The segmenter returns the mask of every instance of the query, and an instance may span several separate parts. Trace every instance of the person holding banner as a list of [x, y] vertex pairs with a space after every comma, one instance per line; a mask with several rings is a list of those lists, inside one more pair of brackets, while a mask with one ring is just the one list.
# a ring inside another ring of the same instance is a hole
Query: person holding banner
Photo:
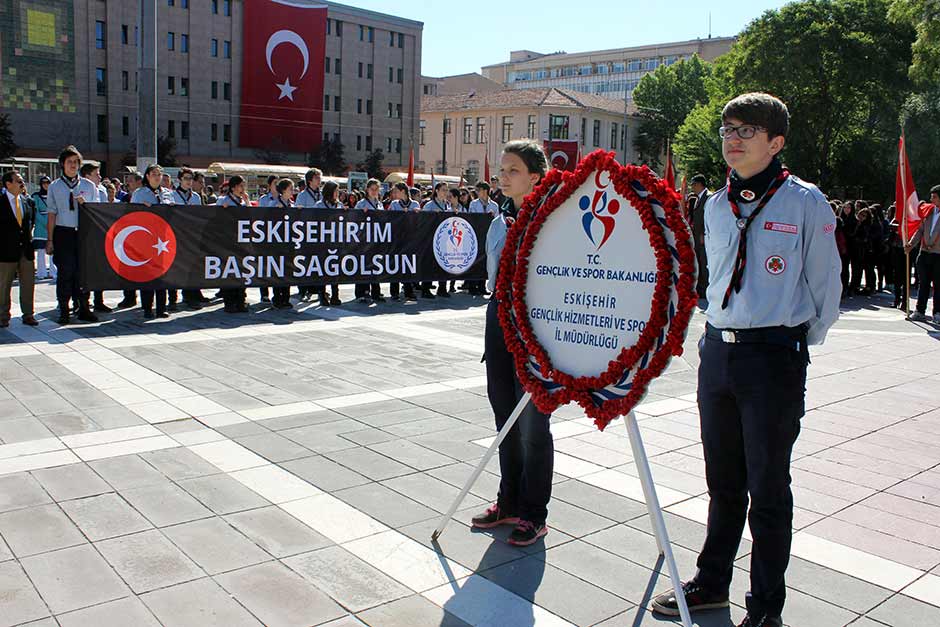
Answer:
[[[420, 211], [420, 204], [410, 198], [409, 189], [406, 183], [402, 182], [397, 182], [391, 189], [392, 200], [389, 205], [389, 211]], [[412, 301], [416, 300], [414, 292], [414, 283], [406, 282], [404, 285], [404, 296], [406, 301]], [[400, 285], [397, 281], [390, 283], [390, 291], [392, 299], [397, 301], [400, 297]]]
[[[734, 563], [746, 519], [753, 539], [746, 616], [740, 627], [781, 627], [786, 591], [784, 576], [790, 557], [794, 503], [790, 486], [790, 458], [804, 412], [805, 383], [810, 344], [821, 344], [839, 315], [841, 265], [835, 239], [836, 219], [823, 194], [813, 185], [791, 175], [778, 158], [789, 128], [789, 111], [783, 102], [769, 94], [751, 93], [733, 99], [723, 108], [721, 134], [724, 159], [731, 169], [727, 186], [706, 200], [704, 219], [705, 244], [710, 275], [707, 291], [706, 332], [699, 344], [698, 399], [707, 486], [710, 498], [705, 542], [697, 561], [696, 577], [681, 586], [689, 611], [727, 607]], [[679, 614], [675, 591], [656, 596], [651, 605], [655, 613], [674, 616]]]
[[[142, 186], [134, 191], [131, 202], [137, 204], [142, 204], [148, 207], [156, 205], [174, 205], [173, 193], [168, 192], [161, 184], [163, 177], [162, 167], [156, 164], [150, 164], [145, 171]], [[140, 296], [145, 319], [168, 318], [167, 307], [167, 289], [140, 289]], [[154, 304], [156, 300], [156, 314], [154, 314]]]
[[[328, 181], [323, 185], [321, 199], [313, 205], [313, 208], [321, 209], [344, 210], [347, 208], [341, 203], [339, 197], [339, 189], [338, 184], [332, 181]], [[326, 286], [323, 287], [320, 296], [320, 302], [321, 306], [340, 306], [342, 302], [339, 296], [339, 283], [332, 283], [330, 286], [331, 296], [327, 299]], [[304, 195], [300, 194], [297, 199]]]
[[915, 312], [910, 315], [910, 321], [927, 321], [926, 314], [927, 302], [933, 284], [933, 311], [932, 322], [940, 325], [940, 185], [936, 185], [930, 189], [930, 199], [932, 206], [922, 219], [916, 231], [904, 247], [905, 253], [909, 254], [913, 249], [919, 245], [920, 249], [916, 265], [918, 281], [918, 295]]
[[[499, 447], [499, 456], [501, 479], [496, 502], [471, 520], [473, 527], [485, 529], [507, 524], [515, 525], [507, 542], [519, 546], [531, 545], [547, 534], [548, 503], [551, 497], [554, 449], [549, 416], [538, 411], [533, 403], [529, 403]], [[507, 198], [499, 215], [491, 222], [486, 238], [487, 282], [490, 292], [494, 290], [506, 234], [525, 198], [535, 187], [548, 170], [547, 159], [539, 144], [531, 140], [517, 140], [505, 144], [500, 167], [500, 184]], [[524, 393], [516, 374], [512, 355], [507, 348], [498, 317], [498, 302], [494, 296], [489, 302], [486, 315], [484, 358], [487, 378], [487, 394], [494, 413], [497, 432], [504, 426]]]
[[[244, 178], [238, 175], [233, 175], [227, 185], [227, 192], [217, 200], [216, 205], [227, 207], [240, 208], [247, 205], [248, 199], [245, 191], [246, 185]], [[220, 290], [224, 304], [224, 312], [229, 313], [245, 313], [249, 312], [246, 302], [246, 292], [245, 287], [239, 288], [224, 288]]]
[[[294, 208], [294, 188], [293, 181], [288, 178], [282, 178], [276, 182], [274, 187], [276, 195], [276, 204], [272, 208], [285, 210]], [[272, 288], [273, 292], [272, 304], [275, 309], [289, 309], [293, 307], [290, 301], [290, 286], [279, 286]]]
[[[355, 209], [365, 211], [380, 211], [385, 210], [379, 197], [380, 183], [376, 178], [370, 178], [366, 184], [366, 196], [356, 204]], [[375, 302], [385, 302], [386, 300], [381, 292], [381, 287], [379, 283], [367, 284], [359, 284], [357, 283], [355, 287], [355, 294], [360, 303], [368, 303], [370, 299]], [[369, 291], [371, 287], [371, 295]]]
[[277, 176], [273, 175], [269, 175], [267, 179], [267, 192], [260, 197], [258, 203], [258, 207], [277, 207], [279, 203], [279, 197], [276, 186], [279, 181]]
[[[171, 196], [173, 204], [189, 206], [202, 206], [203, 201], [200, 195], [194, 190], [195, 180], [195, 174], [192, 169], [186, 167], [182, 167], [177, 174], [178, 180], [178, 184]], [[203, 305], [203, 298], [200, 290], [196, 289], [182, 289], [182, 296], [183, 300], [190, 309], [197, 310], [202, 309]], [[175, 303], [175, 297], [170, 300]]]
[[[302, 189], [297, 195], [295, 202], [295, 207], [315, 208], [323, 199], [323, 193], [320, 188], [322, 177], [322, 171], [317, 168], [311, 168], [305, 174]], [[299, 287], [299, 296], [301, 300], [308, 301], [312, 299], [315, 293], [319, 295], [321, 306], [327, 306], [326, 287], [323, 283], [319, 285], [305, 285]]]

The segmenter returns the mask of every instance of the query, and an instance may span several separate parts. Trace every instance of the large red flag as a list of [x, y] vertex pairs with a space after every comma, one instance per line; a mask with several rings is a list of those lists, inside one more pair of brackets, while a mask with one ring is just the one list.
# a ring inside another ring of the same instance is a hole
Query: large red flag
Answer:
[[407, 181], [408, 188], [414, 187], [414, 151], [413, 144], [410, 150], [409, 163]]
[[895, 218], [900, 227], [903, 241], [907, 242], [918, 227], [922, 218], [918, 210], [919, 200], [913, 179], [912, 172], [906, 153], [905, 138], [903, 132], [899, 142], [899, 160], [896, 178], [896, 214]]
[[239, 133], [239, 146], [296, 152], [313, 152], [321, 143], [324, 96], [324, 64], [327, 9], [325, 5], [303, 6], [275, 0], [246, 0], [244, 4], [242, 75], [242, 91]]

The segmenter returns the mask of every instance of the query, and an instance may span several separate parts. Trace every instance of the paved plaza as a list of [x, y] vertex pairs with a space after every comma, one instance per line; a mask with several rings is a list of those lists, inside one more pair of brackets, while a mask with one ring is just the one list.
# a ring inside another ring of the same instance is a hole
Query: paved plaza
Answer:
[[[46, 282], [37, 288], [41, 326], [0, 329], [0, 626], [70, 627], [306, 625], [403, 627], [485, 625], [504, 627], [555, 625], [630, 627], [670, 624], [645, 610], [652, 595], [672, 586], [660, 562], [622, 420], [601, 433], [573, 406], [554, 415], [555, 481], [545, 541], [520, 550], [505, 543], [508, 531], [472, 532], [469, 518], [494, 498], [499, 478], [494, 459], [436, 546], [430, 533], [494, 435], [481, 356], [486, 301], [463, 294], [444, 300], [275, 311], [255, 302], [251, 316], [231, 316], [214, 307], [145, 323], [139, 310], [108, 314], [96, 325], [55, 326], [53, 287]], [[812, 350], [805, 415], [792, 466], [796, 512], [785, 621], [790, 627], [940, 626], [940, 331], [905, 321], [885, 298], [848, 300], [825, 345]], [[683, 354], [654, 385], [637, 412], [680, 570], [688, 578], [704, 535], [707, 501], [695, 395], [702, 314], [695, 314]], [[732, 609], [696, 616], [698, 626], [725, 627], [743, 618], [750, 543], [744, 539], [732, 589]]]

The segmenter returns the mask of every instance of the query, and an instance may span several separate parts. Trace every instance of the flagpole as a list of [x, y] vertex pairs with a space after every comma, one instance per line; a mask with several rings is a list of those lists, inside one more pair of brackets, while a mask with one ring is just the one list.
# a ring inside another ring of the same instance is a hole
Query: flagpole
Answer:
[[910, 290], [911, 282], [910, 259], [910, 252], [907, 248], [909, 239], [908, 224], [908, 193], [906, 185], [907, 180], [906, 147], [906, 139], [903, 126], [902, 124], [901, 145], [901, 149], [899, 152], [899, 166], [903, 200], [901, 229], [906, 261], [904, 295], [905, 317], [910, 317]]

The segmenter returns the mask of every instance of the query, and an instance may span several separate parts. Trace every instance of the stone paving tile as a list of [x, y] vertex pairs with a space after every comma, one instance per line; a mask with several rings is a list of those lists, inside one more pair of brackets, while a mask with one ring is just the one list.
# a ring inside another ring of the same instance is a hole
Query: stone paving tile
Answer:
[[32, 471], [32, 476], [38, 481], [54, 500], [61, 501], [86, 497], [101, 494], [112, 491], [112, 487], [103, 480], [86, 464], [73, 464], [54, 468]]
[[157, 527], [165, 526], [211, 516], [212, 512], [201, 504], [180, 487], [165, 480], [161, 483], [121, 491], [121, 495], [138, 511]]
[[160, 625], [146, 606], [134, 596], [121, 599], [68, 613], [59, 614], [56, 618], [61, 627], [128, 627], [160, 627]]
[[142, 600], [165, 627], [252, 627], [262, 625], [245, 608], [232, 598], [216, 583], [210, 579], [205, 578], [153, 591], [141, 596]]
[[156, 530], [152, 530], [99, 542], [95, 546], [134, 591], [138, 594], [152, 590], [203, 577], [205, 573], [166, 538]]
[[86, 544], [69, 548], [21, 559], [21, 563], [32, 582], [52, 611], [56, 614], [94, 605], [126, 596], [129, 592], [126, 585], [92, 545]]
[[272, 462], [278, 463], [310, 456], [312, 451], [276, 433], [266, 433], [236, 438], [238, 443]]
[[222, 474], [210, 476], [187, 480], [178, 482], [180, 486], [216, 514], [222, 515], [266, 506], [271, 503], [229, 476]]
[[[429, 475], [424, 473], [415, 473], [413, 474], [394, 478], [382, 482], [383, 485], [423, 505], [441, 513], [445, 512], [459, 493], [459, 489]], [[462, 507], [482, 506], [485, 501], [469, 493], [462, 503]]]
[[209, 518], [164, 528], [163, 533], [190, 558], [211, 576], [272, 560], [271, 556], [236, 530], [221, 518]]
[[897, 626], [907, 625], [916, 626], [936, 625], [940, 624], [940, 608], [902, 595], [895, 595], [876, 608], [868, 612], [866, 616], [888, 625]]
[[359, 510], [369, 515], [390, 527], [397, 528], [435, 517], [438, 513], [378, 483], [370, 483], [365, 485], [334, 492], [333, 495]]
[[0, 589], [3, 593], [0, 597], [0, 624], [4, 627], [15, 625], [42, 618], [49, 615], [49, 610], [35, 589], [19, 563], [12, 561], [0, 563]]
[[0, 476], [0, 512], [52, 502], [38, 481], [26, 473], [19, 473]]
[[372, 479], [341, 465], [326, 457], [318, 455], [290, 461], [280, 464], [281, 467], [312, 484], [325, 492], [331, 492], [370, 483]]
[[414, 627], [420, 625], [443, 627], [470, 627], [467, 623], [419, 595], [414, 595], [359, 613], [358, 617], [368, 625], [372, 625], [384, 627]]
[[135, 454], [94, 461], [89, 463], [92, 469], [106, 481], [116, 490], [122, 490], [166, 482], [166, 477], [152, 466]]
[[278, 507], [271, 506], [237, 513], [223, 517], [242, 533], [274, 557], [282, 558], [307, 552], [332, 545], [331, 541], [317, 533]]
[[220, 472], [218, 468], [207, 462], [202, 458], [185, 448], [174, 448], [139, 454], [140, 457], [153, 466], [167, 477], [176, 481], [216, 474]]
[[151, 523], [142, 516], [117, 494], [111, 493], [59, 503], [63, 510], [92, 542], [113, 537], [139, 532], [152, 528]]
[[86, 539], [56, 504], [49, 504], [0, 513], [0, 535], [15, 555], [20, 558], [31, 555], [55, 550], [86, 543]]
[[353, 448], [324, 455], [333, 461], [365, 476], [375, 481], [380, 481], [416, 472], [413, 468], [366, 448]]

